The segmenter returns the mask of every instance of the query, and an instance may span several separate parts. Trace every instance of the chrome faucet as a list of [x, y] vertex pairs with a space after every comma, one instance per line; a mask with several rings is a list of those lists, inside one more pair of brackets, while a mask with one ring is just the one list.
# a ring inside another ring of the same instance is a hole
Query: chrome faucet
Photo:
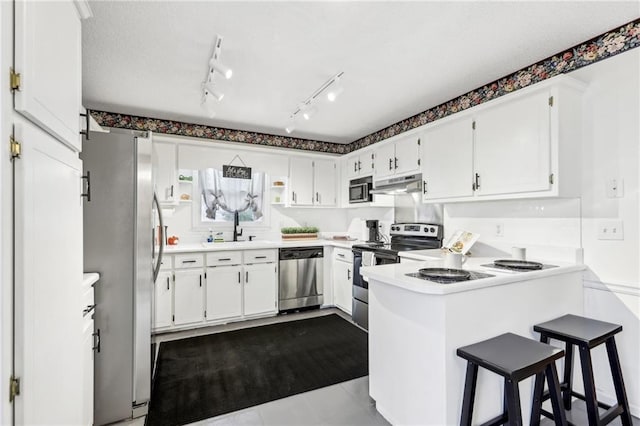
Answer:
[[234, 210], [234, 226], [233, 241], [236, 242], [238, 241], [238, 236], [242, 236], [242, 234], [243, 230], [241, 228], [240, 232], [238, 232], [239, 224], [239, 215], [238, 210]]

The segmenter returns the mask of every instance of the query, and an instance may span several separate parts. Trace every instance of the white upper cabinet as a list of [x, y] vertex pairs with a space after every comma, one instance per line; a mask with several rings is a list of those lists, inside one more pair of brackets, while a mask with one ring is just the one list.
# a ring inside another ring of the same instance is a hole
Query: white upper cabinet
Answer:
[[290, 183], [290, 191], [289, 206], [336, 206], [336, 189], [337, 179], [336, 175], [337, 171], [335, 161], [300, 157], [292, 157], [290, 160], [289, 179]]
[[323, 206], [336, 206], [336, 184], [337, 180], [336, 175], [337, 174], [336, 163], [331, 160], [314, 160], [314, 182], [315, 192], [314, 205]]
[[159, 202], [164, 205], [178, 205], [179, 194], [177, 166], [177, 145], [174, 143], [167, 143], [154, 141], [153, 146], [155, 189]]
[[420, 166], [420, 147], [421, 141], [419, 136], [412, 134], [413, 135], [400, 137], [391, 142], [384, 143], [379, 148], [375, 149], [375, 159], [374, 163], [375, 169], [375, 178], [383, 178], [398, 175], [402, 175], [418, 171]]
[[82, 111], [81, 102], [81, 89], [82, 85], [81, 72], [81, 22], [74, 2], [70, 0], [57, 2], [15, 0], [15, 72], [20, 74], [20, 88], [14, 92], [14, 108], [20, 113], [75, 151], [81, 151], [80, 123], [79, 115]]
[[431, 128], [423, 133], [422, 165], [423, 183], [423, 197], [425, 201], [432, 199], [443, 199], [455, 197], [465, 197], [473, 195], [472, 183], [473, 179], [473, 121], [471, 117], [446, 122]]
[[548, 89], [504, 103], [496, 107], [479, 112], [476, 117], [475, 136], [475, 173], [474, 178], [476, 195], [480, 196], [524, 192], [545, 191], [551, 187], [551, 160], [550, 156], [551, 140], [550, 130], [551, 94]]
[[374, 156], [372, 150], [366, 150], [349, 156], [346, 161], [345, 170], [347, 178], [351, 179], [366, 176], [372, 176], [374, 172]]
[[581, 98], [584, 87], [582, 83], [563, 75], [545, 81], [462, 112], [440, 123], [436, 122], [426, 126], [422, 160], [424, 202], [443, 202], [563, 196], [567, 197], [578, 196], [580, 192], [581, 164]]

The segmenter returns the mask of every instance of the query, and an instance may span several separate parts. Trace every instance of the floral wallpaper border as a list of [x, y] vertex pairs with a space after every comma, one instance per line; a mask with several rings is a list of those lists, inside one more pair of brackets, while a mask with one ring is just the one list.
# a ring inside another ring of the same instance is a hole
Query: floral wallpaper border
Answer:
[[101, 111], [92, 110], [91, 114], [101, 126], [140, 130], [147, 130], [159, 133], [268, 146], [336, 154], [342, 155], [370, 145], [507, 94], [563, 73], [567, 73], [640, 46], [640, 18], [613, 30], [612, 30], [490, 83], [437, 106], [394, 124], [348, 144], [341, 144], [215, 127], [170, 120], [165, 120]]

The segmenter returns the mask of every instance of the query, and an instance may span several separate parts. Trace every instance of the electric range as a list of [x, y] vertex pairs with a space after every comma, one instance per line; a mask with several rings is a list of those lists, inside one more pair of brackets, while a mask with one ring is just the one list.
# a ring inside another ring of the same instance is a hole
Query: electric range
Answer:
[[352, 317], [355, 323], [368, 330], [368, 282], [361, 277], [360, 272], [360, 266], [378, 265], [400, 263], [398, 252], [442, 248], [443, 231], [441, 225], [424, 223], [396, 223], [390, 226], [390, 241], [379, 241], [357, 244], [352, 247], [353, 257], [353, 294]]

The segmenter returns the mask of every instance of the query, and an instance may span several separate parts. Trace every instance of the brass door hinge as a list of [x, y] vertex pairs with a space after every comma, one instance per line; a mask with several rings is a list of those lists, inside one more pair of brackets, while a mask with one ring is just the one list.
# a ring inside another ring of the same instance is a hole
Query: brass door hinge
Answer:
[[19, 91], [21, 87], [21, 74], [16, 72], [13, 68], [10, 68], [10, 90], [13, 91]]
[[549, 175], [549, 184], [553, 185], [554, 183], [554, 175], [553, 173]]
[[15, 140], [14, 136], [12, 134], [10, 137], [10, 149], [11, 157], [14, 158], [19, 158], [21, 154], [21, 143]]
[[10, 402], [12, 403], [15, 399], [16, 396], [20, 395], [20, 378], [19, 378], [12, 376], [10, 378], [10, 387], [9, 394]]
[[554, 103], [554, 97], [552, 96], [550, 96], [548, 100], [548, 102], [549, 106], [553, 107]]

